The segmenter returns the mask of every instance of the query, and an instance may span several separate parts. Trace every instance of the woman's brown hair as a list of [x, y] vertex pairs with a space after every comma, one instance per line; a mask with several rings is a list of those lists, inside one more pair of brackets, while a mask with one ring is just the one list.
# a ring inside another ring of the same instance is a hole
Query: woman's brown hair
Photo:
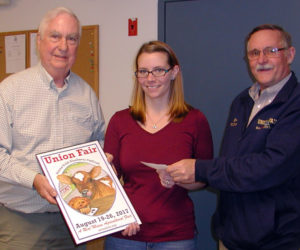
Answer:
[[[169, 110], [170, 120], [177, 122], [181, 121], [187, 114], [192, 107], [185, 102], [184, 100], [183, 81], [180, 69], [175, 78], [171, 80], [170, 92], [169, 101]], [[159, 41], [151, 41], [142, 45], [138, 52], [135, 61], [135, 66], [137, 71], [138, 67], [138, 62], [139, 56], [143, 53], [151, 53], [158, 52], [165, 53], [168, 58], [168, 65], [172, 68], [177, 64], [179, 68], [179, 62], [174, 52], [171, 47], [167, 44], [163, 42]], [[135, 79], [130, 110], [132, 117], [136, 120], [144, 124], [146, 117], [146, 111], [145, 96], [144, 92], [137, 79]]]

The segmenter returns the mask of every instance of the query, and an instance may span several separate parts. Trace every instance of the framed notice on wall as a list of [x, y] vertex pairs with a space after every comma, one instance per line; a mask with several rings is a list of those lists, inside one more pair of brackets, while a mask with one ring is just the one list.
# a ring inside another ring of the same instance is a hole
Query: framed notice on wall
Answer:
[[0, 82], [5, 78], [11, 74], [18, 71], [22, 70], [26, 68], [28, 64], [26, 55], [28, 50], [27, 49], [28, 42], [27, 35], [26, 31], [18, 31], [14, 32], [8, 32], [0, 33]]

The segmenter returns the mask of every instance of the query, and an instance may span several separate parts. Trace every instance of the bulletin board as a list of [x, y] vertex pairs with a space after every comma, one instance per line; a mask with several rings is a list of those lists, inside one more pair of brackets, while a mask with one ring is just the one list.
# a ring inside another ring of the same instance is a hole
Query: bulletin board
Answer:
[[[78, 49], [77, 58], [71, 70], [77, 74], [85, 80], [93, 89], [99, 98], [99, 25], [90, 25], [88, 26], [82, 26], [82, 34], [80, 42]], [[26, 50], [25, 57], [26, 68], [31, 67], [31, 53], [35, 53], [35, 51], [31, 51], [35, 48], [36, 41], [32, 39], [32, 34], [37, 33], [37, 30], [23, 30], [25, 31], [5, 32], [0, 33], [0, 82], [10, 74], [6, 73], [5, 38], [7, 36], [21, 35], [24, 34], [26, 38], [25, 40], [26, 42], [25, 46]]]
[[99, 41], [98, 43], [99, 37], [99, 25], [92, 25], [90, 26], [82, 26], [82, 34], [79, 47], [78, 46], [77, 58], [71, 70], [76, 73], [80, 76], [87, 82], [91, 85], [98, 97], [99, 91]]

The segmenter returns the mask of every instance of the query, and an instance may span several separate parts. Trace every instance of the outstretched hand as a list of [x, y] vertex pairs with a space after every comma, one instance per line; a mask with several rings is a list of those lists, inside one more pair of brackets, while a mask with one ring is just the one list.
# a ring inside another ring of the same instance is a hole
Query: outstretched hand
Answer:
[[55, 197], [57, 196], [57, 192], [55, 190], [49, 183], [47, 179], [44, 175], [38, 174], [37, 174], [34, 179], [33, 186], [42, 198], [46, 199], [50, 204], [57, 204]]
[[196, 160], [194, 159], [185, 159], [177, 162], [168, 166], [166, 170], [176, 183], [194, 183], [195, 181], [195, 164]]

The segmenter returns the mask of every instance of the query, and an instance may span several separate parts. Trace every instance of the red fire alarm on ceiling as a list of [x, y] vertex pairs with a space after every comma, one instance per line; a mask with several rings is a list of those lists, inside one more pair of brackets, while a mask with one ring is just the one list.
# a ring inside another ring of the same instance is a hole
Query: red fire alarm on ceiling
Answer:
[[128, 21], [128, 36], [137, 36], [137, 24], [138, 26], [137, 18], [129, 18]]

